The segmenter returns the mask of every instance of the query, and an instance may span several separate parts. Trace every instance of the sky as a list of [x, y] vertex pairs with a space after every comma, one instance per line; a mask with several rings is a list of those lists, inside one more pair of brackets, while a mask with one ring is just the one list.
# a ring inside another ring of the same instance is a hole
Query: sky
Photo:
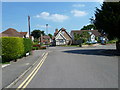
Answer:
[[46, 34], [46, 29], [45, 25], [48, 24], [48, 33], [54, 34], [56, 28], [60, 29], [61, 28], [63, 27], [64, 28], [70, 33], [71, 30], [80, 30], [84, 25], [88, 25], [90, 23], [90, 19], [93, 15], [94, 18], [94, 14], [96, 9], [97, 8], [95, 7], [100, 8], [101, 3], [99, 2], [2, 2], [2, 31], [3, 31], [9, 28], [13, 28], [20, 32], [20, 31], [25, 32], [29, 31], [28, 30], [28, 19], [27, 21], [28, 14], [31, 18], [31, 31], [35, 30], [36, 29], [43, 30]]

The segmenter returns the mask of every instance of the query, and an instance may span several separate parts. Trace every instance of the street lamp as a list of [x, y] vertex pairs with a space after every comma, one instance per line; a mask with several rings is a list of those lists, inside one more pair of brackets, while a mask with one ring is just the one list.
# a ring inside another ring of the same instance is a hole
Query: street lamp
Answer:
[[48, 24], [46, 24], [46, 33], [48, 36]]

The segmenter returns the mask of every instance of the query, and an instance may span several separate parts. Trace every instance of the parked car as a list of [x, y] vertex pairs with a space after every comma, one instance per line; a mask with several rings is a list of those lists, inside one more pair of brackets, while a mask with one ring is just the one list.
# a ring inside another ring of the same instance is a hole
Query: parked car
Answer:
[[96, 39], [95, 41], [88, 41], [85, 43], [92, 44], [96, 44], [97, 43]]

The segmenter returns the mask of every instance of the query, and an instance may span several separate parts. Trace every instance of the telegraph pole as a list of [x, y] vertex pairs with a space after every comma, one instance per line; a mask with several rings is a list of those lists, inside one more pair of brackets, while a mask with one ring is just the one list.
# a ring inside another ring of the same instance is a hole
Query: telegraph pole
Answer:
[[30, 37], [30, 16], [28, 16], [28, 23], [29, 35], [29, 39]]

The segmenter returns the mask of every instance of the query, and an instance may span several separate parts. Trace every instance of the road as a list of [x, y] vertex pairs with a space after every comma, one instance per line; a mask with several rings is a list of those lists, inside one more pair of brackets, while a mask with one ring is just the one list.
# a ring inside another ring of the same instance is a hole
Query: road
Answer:
[[[29, 81], [25, 87], [26, 88], [118, 88], [118, 61], [120, 57], [119, 56], [115, 56], [111, 54], [107, 54], [102, 52], [103, 50], [108, 49], [115, 49], [115, 46], [109, 45], [107, 46], [101, 46], [85, 48], [81, 48], [65, 47], [50, 47], [47, 51], [49, 52], [44, 59], [44, 60], [40, 67], [36, 73]], [[20, 86], [25, 80], [28, 76], [27, 74], [23, 79], [14, 86], [16, 88]]]

